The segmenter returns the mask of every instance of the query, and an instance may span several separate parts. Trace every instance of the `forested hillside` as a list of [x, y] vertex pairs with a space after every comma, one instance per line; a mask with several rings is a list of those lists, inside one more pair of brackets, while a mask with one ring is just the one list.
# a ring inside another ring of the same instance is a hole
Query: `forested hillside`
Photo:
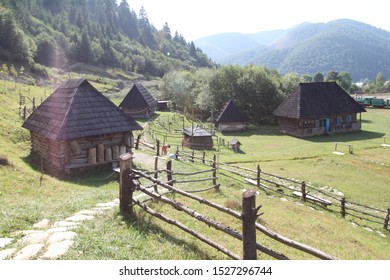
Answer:
[[[253, 44], [246, 46], [241, 45], [245, 41], [241, 39], [244, 35], [240, 33], [240, 52], [231, 53], [223, 57], [213, 57], [214, 49], [223, 48], [226, 43], [226, 37], [223, 33], [209, 39], [205, 38], [195, 42], [199, 47], [212, 58], [221, 64], [262, 65], [276, 69], [282, 74], [295, 72], [301, 75], [308, 74], [312, 75], [317, 72], [326, 73], [330, 71], [348, 72], [355, 81], [367, 78], [373, 80], [380, 71], [386, 77], [390, 77], [390, 32], [376, 28], [368, 24], [346, 19], [342, 19], [325, 23], [305, 23], [287, 30], [279, 30], [245, 35], [250, 39], [257, 42], [258, 46], [253, 48]], [[228, 34], [230, 45], [238, 41]], [[229, 46], [230, 51], [233, 46]]]
[[160, 31], [150, 23], [145, 9], [141, 8], [138, 15], [128, 4], [125, 0], [118, 1], [118, 6], [115, 0], [31, 0], [27, 1], [7, 0], [0, 0], [0, 63], [22, 65], [27, 70], [40, 74], [46, 74], [42, 65], [68, 70], [72, 65], [79, 62], [99, 66], [118, 67], [125, 70], [153, 76], [162, 76], [167, 72], [173, 69], [190, 69], [196, 67], [208, 67], [213, 66], [212, 61], [192, 42], [186, 42], [185, 38], [178, 31], [172, 32], [167, 22]]

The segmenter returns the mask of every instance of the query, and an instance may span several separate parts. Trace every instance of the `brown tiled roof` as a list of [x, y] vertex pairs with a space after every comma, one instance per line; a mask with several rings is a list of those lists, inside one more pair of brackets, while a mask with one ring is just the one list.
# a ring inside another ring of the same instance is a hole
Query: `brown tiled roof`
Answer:
[[216, 123], [231, 122], [243, 122], [247, 121], [247, 117], [243, 114], [235, 104], [234, 102], [230, 100], [225, 103], [223, 107], [219, 110], [215, 117], [215, 121]]
[[306, 118], [315, 118], [328, 117], [332, 115], [342, 115], [367, 111], [360, 105], [346, 92], [335, 82], [317, 82], [315, 83], [300, 83], [298, 89], [289, 95], [287, 97], [273, 112], [275, 116], [299, 119]]
[[57, 141], [68, 140], [77, 138], [101, 135], [142, 129], [140, 125], [131, 117], [127, 115], [107, 98], [90, 84], [86, 79], [74, 79], [64, 81], [29, 117], [24, 123], [23, 127], [29, 130], [40, 134], [47, 138]]
[[140, 83], [135, 83], [118, 107], [123, 108], [145, 108], [150, 107], [157, 106], [157, 99], [147, 91], [145, 87]]

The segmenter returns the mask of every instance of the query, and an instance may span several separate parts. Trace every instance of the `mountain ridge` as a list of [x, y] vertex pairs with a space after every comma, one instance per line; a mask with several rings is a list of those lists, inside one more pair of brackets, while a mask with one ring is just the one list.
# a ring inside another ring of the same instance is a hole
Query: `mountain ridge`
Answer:
[[[212, 44], [206, 37], [194, 42], [202, 51], [219, 64], [264, 65], [270, 68], [274, 68], [283, 74], [290, 72], [295, 72], [301, 75], [307, 74], [324, 73], [331, 71], [348, 72], [354, 80], [360, 80], [366, 78], [373, 79], [380, 71], [386, 76], [390, 76], [390, 57], [386, 54], [390, 54], [390, 32], [372, 26], [368, 24], [348, 19], [340, 19], [326, 23], [303, 23], [288, 29], [265, 31], [249, 34], [238, 33], [240, 37], [234, 37], [229, 33], [229, 43], [233, 45], [237, 38], [249, 37], [258, 44], [253, 47], [247, 47], [241, 38], [238, 50], [234, 53], [232, 45], [226, 50], [224, 46], [218, 43], [225, 37], [224, 33], [208, 36], [213, 38]], [[213, 55], [220, 48], [220, 56]]]

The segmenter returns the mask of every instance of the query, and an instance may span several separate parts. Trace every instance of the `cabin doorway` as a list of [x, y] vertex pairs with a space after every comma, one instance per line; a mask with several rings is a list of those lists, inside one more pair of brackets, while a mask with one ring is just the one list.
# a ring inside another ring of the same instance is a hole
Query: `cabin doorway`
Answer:
[[330, 119], [326, 118], [322, 119], [320, 121], [320, 127], [324, 127], [325, 129], [325, 131], [330, 131]]

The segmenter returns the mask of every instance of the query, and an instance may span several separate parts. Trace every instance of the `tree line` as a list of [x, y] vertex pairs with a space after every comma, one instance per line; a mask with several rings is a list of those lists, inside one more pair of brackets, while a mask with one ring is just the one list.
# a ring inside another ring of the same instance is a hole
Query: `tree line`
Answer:
[[44, 72], [43, 66], [55, 67], [66, 70], [74, 63], [79, 62], [100, 66], [117, 67], [138, 73], [161, 77], [167, 72], [174, 69], [192, 69], [198, 67], [211, 67], [215, 64], [192, 42], [187, 42], [183, 36], [177, 32], [172, 33], [167, 22], [160, 31], [150, 23], [146, 10], [142, 7], [138, 15], [130, 8], [126, 0], [121, 0], [118, 5], [116, 0], [30, 0], [26, 1], [6, 0], [0, 0], [0, 61], [21, 65], [38, 73]]
[[199, 69], [196, 71], [173, 71], [168, 73], [164, 76], [160, 87], [162, 98], [171, 101], [174, 108], [202, 119], [212, 118], [215, 114], [223, 105], [227, 100], [233, 100], [240, 110], [246, 114], [251, 121], [261, 123], [269, 123], [273, 120], [272, 113], [288, 94], [296, 90], [300, 82], [328, 82], [333, 81], [337, 83], [347, 92], [352, 93], [358, 89], [347, 72], [330, 71], [325, 75], [321, 73], [300, 76], [295, 73], [288, 73], [282, 76], [276, 69], [269, 69], [264, 66], [256, 66], [252, 65], [246, 66], [230, 65], [217, 68], [209, 69]]

